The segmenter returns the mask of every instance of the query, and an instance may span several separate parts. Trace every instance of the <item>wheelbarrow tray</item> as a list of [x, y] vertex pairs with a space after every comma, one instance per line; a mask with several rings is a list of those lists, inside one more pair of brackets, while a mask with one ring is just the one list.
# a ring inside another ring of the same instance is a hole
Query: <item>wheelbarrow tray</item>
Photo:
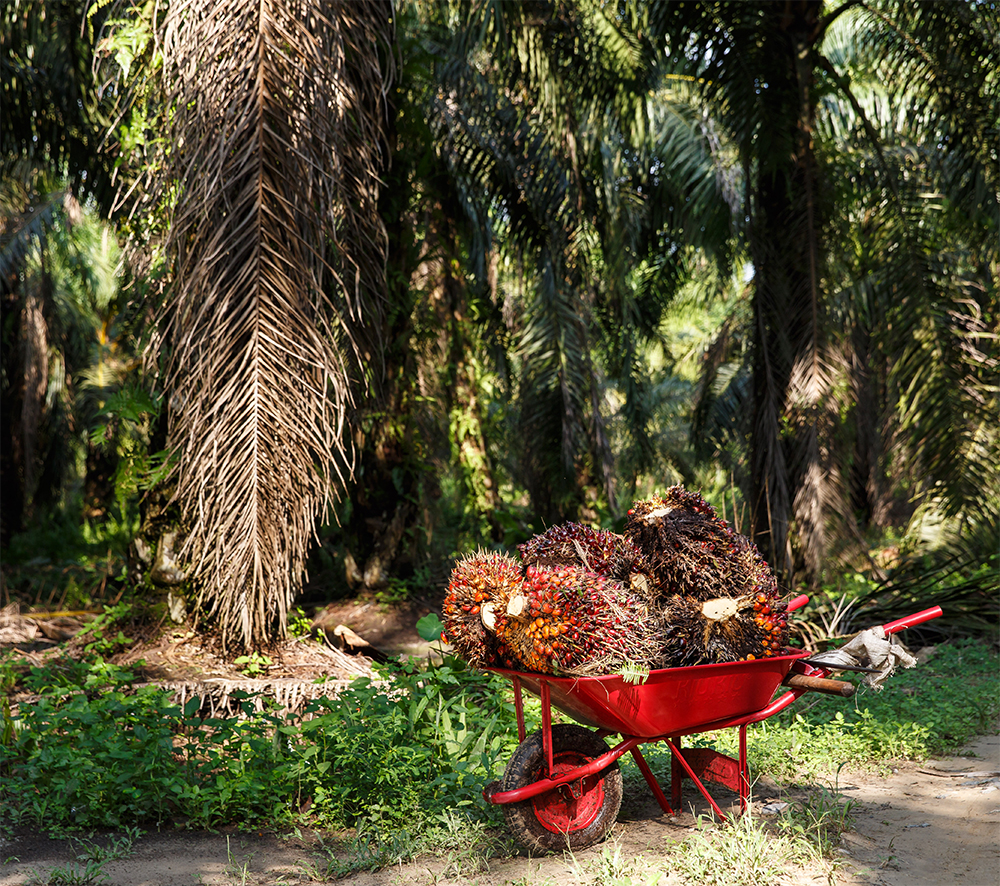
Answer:
[[560, 677], [500, 669], [492, 669], [509, 678], [516, 678], [524, 689], [540, 697], [543, 682], [547, 687], [551, 704], [581, 724], [608, 732], [648, 739], [681, 734], [714, 722], [751, 715], [765, 708], [795, 662], [810, 653], [797, 653], [753, 660], [654, 670], [642, 683], [630, 682], [618, 675], [590, 677]]

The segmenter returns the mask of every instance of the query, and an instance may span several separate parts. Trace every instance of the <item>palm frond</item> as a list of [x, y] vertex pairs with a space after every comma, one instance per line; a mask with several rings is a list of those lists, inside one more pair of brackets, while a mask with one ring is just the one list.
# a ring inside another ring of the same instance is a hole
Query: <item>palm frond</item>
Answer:
[[0, 286], [6, 289], [9, 280], [16, 276], [24, 264], [30, 250], [46, 238], [46, 232], [50, 228], [57, 213], [61, 210], [68, 195], [66, 189], [50, 192], [45, 198], [38, 194], [33, 201], [26, 194], [12, 206], [6, 200], [0, 220]]
[[246, 646], [262, 643], [281, 624], [300, 583], [313, 526], [351, 471], [352, 453], [344, 422], [353, 395], [350, 369], [356, 357], [355, 328], [379, 310], [386, 240], [375, 208], [383, 156], [385, 70], [378, 53], [391, 39], [390, 6], [384, 3], [289, 0], [251, 5], [190, 0], [171, 5], [164, 24], [164, 72], [172, 110], [168, 179], [183, 184], [170, 230], [167, 253], [174, 256], [174, 277], [161, 317], [158, 347], [170, 409], [169, 441], [177, 450], [176, 491], [187, 533], [185, 551], [210, 614], [218, 617], [223, 641]]
[[[937, 558], [933, 569], [928, 569], [925, 557], [903, 559], [875, 589], [856, 601], [856, 615], [864, 618], [867, 623], [881, 623], [934, 606], [940, 606], [944, 613], [941, 618], [920, 627], [921, 632], [933, 637], [946, 633], [971, 634], [995, 634], [1000, 616], [1000, 558], [995, 553], [984, 563], [982, 558], [959, 553]], [[991, 534], [995, 540], [998, 524], [994, 521]]]

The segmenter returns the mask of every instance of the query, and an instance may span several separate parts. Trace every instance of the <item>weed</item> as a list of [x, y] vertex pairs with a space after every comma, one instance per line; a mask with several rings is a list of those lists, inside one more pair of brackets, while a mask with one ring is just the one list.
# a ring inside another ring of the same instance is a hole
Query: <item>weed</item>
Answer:
[[650, 871], [646, 865], [637, 859], [623, 858], [620, 844], [607, 844], [602, 845], [599, 855], [583, 864], [573, 858], [573, 866], [581, 883], [585, 883], [589, 886], [655, 886], [663, 875], [659, 872]]
[[301, 607], [294, 607], [289, 614], [287, 630], [290, 636], [297, 639], [305, 638], [311, 636], [313, 622]]
[[372, 871], [406, 861], [413, 857], [416, 851], [410, 833], [405, 830], [385, 832], [376, 827], [366, 827], [358, 830], [354, 838], [346, 846], [346, 857], [342, 858], [335, 854], [332, 848], [323, 847], [329, 856], [323, 879], [339, 878], [362, 871]]
[[420, 847], [445, 858], [445, 872], [452, 877], [463, 879], [488, 869], [489, 859], [498, 855], [511, 854], [514, 847], [495, 835], [495, 831], [484, 822], [476, 820], [450, 809], [445, 809], [436, 816], [436, 821], [427, 828], [420, 840]]
[[501, 886], [555, 886], [554, 881], [547, 877], [543, 882], [533, 877], [524, 876], [516, 880], [506, 881]]
[[87, 641], [83, 648], [88, 655], [105, 656], [120, 651], [132, 641], [119, 629], [116, 634], [109, 636], [113, 626], [131, 614], [133, 610], [133, 604], [127, 600], [105, 608], [101, 613], [85, 625], [75, 636], [75, 642]]
[[[280, 717], [245, 694], [239, 697], [241, 717], [199, 719], [200, 698], [191, 698], [181, 710], [162, 689], [132, 686], [133, 673], [96, 657], [83, 663], [64, 658], [22, 675], [8, 669], [38, 699], [4, 716], [0, 760], [0, 806], [5, 824], [33, 822], [50, 833], [182, 818], [193, 826], [211, 827], [227, 821], [309, 824], [387, 832], [397, 829], [433, 833], [457, 847], [470, 845], [459, 834], [462, 822], [499, 821], [496, 809], [483, 807], [480, 791], [512, 749], [513, 712], [500, 679], [451, 658], [425, 668], [406, 667], [378, 679], [360, 679], [334, 699], [324, 698], [312, 703], [301, 715]], [[385, 855], [368, 847], [360, 855]]]
[[94, 886], [108, 881], [108, 877], [103, 871], [103, 862], [90, 860], [82, 866], [72, 863], [65, 867], [54, 867], [42, 879], [36, 874], [30, 882], [32, 886]]
[[230, 838], [227, 834], [227, 864], [225, 868], [226, 875], [240, 886], [246, 886], [249, 881], [249, 869], [251, 858], [247, 858], [242, 864], [239, 864], [232, 854], [230, 843]]
[[112, 836], [107, 846], [101, 846], [87, 840], [78, 840], [83, 852], [77, 855], [79, 861], [88, 861], [103, 862], [121, 859], [129, 856], [133, 852], [135, 842], [143, 833], [138, 827], [132, 826], [124, 828], [124, 833], [120, 836]]
[[138, 827], [128, 827], [121, 836], [112, 837], [107, 846], [101, 846], [88, 840], [77, 840], [80, 848], [75, 862], [63, 867], [54, 867], [44, 875], [34, 873], [30, 882], [32, 886], [93, 886], [97, 884], [107, 882], [109, 878], [103, 869], [107, 862], [127, 857], [133, 850], [135, 841], [143, 833]]
[[851, 800], [844, 801], [834, 785], [833, 791], [821, 785], [804, 802], [793, 804], [785, 815], [776, 822], [778, 830], [794, 838], [801, 838], [811, 843], [822, 857], [831, 858], [840, 842], [841, 835], [852, 827], [852, 813], [855, 803]]
[[265, 673], [273, 664], [272, 658], [254, 651], [246, 655], [241, 655], [234, 659], [233, 663], [246, 675], [252, 678], [257, 677]]
[[324, 873], [317, 862], [312, 860], [296, 860], [294, 866], [299, 869], [304, 877], [311, 881], [322, 881], [324, 878]]

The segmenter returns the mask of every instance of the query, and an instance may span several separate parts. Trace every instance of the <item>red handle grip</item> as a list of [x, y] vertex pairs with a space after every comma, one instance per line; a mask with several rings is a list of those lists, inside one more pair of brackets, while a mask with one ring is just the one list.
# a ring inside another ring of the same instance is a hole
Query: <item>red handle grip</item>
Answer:
[[787, 605], [787, 611], [793, 611], [803, 607], [808, 603], [810, 598], [806, 595], [803, 594], [796, 597], [789, 601]]
[[887, 635], [895, 633], [916, 625], [933, 619], [940, 616], [944, 613], [939, 605], [883, 625], [883, 629]]

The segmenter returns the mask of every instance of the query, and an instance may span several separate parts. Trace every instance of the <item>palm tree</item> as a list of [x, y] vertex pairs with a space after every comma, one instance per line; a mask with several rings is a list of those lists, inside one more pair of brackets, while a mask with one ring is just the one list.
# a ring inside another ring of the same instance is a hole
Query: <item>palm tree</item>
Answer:
[[[352, 491], [347, 530], [341, 539], [355, 587], [372, 588], [413, 563], [423, 539], [434, 538], [444, 476], [462, 489], [466, 545], [503, 539], [505, 526], [517, 535], [498, 493], [501, 482], [528, 491], [528, 523], [596, 515], [595, 504], [614, 505], [617, 453], [612, 452], [609, 422], [623, 429], [632, 476], [655, 462], [649, 431], [651, 382], [641, 355], [643, 342], [657, 337], [662, 308], [682, 277], [688, 243], [725, 241], [729, 223], [702, 118], [692, 109], [687, 83], [663, 80], [651, 45], [641, 39], [641, 20], [618, 18], [599, 3], [410, 4], [400, 18], [401, 65], [389, 202], [393, 320], [386, 332], [386, 397], [364, 417], [364, 481]], [[678, 220], [698, 214], [701, 220], [687, 239], [680, 234]], [[610, 384], [625, 392], [615, 415], [606, 396]], [[593, 76], [583, 81], [573, 73], [585, 67]]]
[[[995, 265], [996, 153], [995, 25], [980, 4], [825, 3], [804, 1], [767, 4], [677, 3], [657, 5], [654, 23], [679, 71], [695, 76], [719, 126], [737, 150], [743, 172], [745, 236], [753, 266], [751, 356], [746, 388], [750, 453], [749, 490], [755, 537], [775, 567], [788, 579], [799, 567], [815, 579], [828, 547], [826, 532], [833, 526], [839, 538], [860, 539], [848, 492], [863, 515], [885, 514], [887, 495], [881, 480], [908, 464], [914, 496], [944, 498], [954, 508], [995, 498], [996, 483], [988, 479], [979, 495], [968, 480], [982, 471], [983, 456], [996, 442], [983, 423], [991, 401], [979, 357], [990, 333], [996, 290], [987, 269]], [[928, 187], [947, 197], [951, 219], [946, 225], [928, 224], [937, 208], [928, 201]], [[979, 266], [942, 249], [949, 242], [967, 256], [982, 256]], [[841, 241], [857, 245], [859, 262], [837, 247]]]
[[97, 153], [111, 117], [111, 99], [102, 95], [90, 75], [94, 42], [80, 28], [88, 4], [81, 2], [28, 2], [6, 4], [0, 14], [0, 70], [2, 74], [4, 127], [0, 128], [0, 307], [3, 335], [0, 410], [3, 426], [0, 436], [0, 494], [2, 498], [0, 534], [6, 544], [10, 535], [51, 514], [82, 479], [74, 467], [80, 455], [92, 460], [98, 457], [85, 438], [97, 407], [72, 415], [86, 394], [79, 374], [101, 365], [99, 351], [107, 351], [109, 328], [118, 306], [108, 258], [116, 248], [107, 231], [92, 240], [110, 203], [112, 160]]
[[836, 176], [844, 188], [843, 201], [854, 209], [843, 217], [840, 231], [852, 248], [837, 258], [842, 291], [830, 291], [859, 409], [868, 413], [864, 421], [856, 421], [851, 494], [862, 524], [885, 525], [892, 504], [891, 490], [884, 477], [910, 489], [913, 502], [946, 518], [962, 515], [966, 531], [997, 526], [996, 389], [989, 378], [995, 373], [996, 283], [1000, 262], [996, 120], [1000, 104], [995, 72], [997, 25], [975, 4], [953, 4], [946, 11], [933, 4], [914, 7], [887, 4], [851, 12], [840, 33], [831, 34], [830, 50], [852, 82], [843, 99], [829, 107], [829, 140], [838, 146], [836, 162], [855, 167], [852, 175]]
[[[651, 456], [645, 443], [649, 413], [643, 406], [648, 377], [640, 356], [640, 342], [655, 337], [663, 307], [683, 275], [684, 246], [692, 243], [718, 245], [728, 236], [728, 221], [707, 138], [687, 101], [664, 81], [657, 49], [644, 34], [643, 11], [628, 7], [622, 16], [602, 3], [482, 3], [438, 71], [439, 84], [430, 116], [470, 225], [482, 231], [477, 242], [494, 247], [510, 274], [500, 278], [500, 296], [512, 343], [509, 353], [514, 380], [513, 474], [530, 493], [533, 512], [545, 522], [577, 516], [600, 500], [615, 510], [615, 459], [609, 440], [605, 377], [617, 381], [625, 393], [624, 411], [636, 450]], [[677, 220], [697, 217], [702, 221], [685, 236]], [[645, 273], [632, 273], [645, 260]]]

